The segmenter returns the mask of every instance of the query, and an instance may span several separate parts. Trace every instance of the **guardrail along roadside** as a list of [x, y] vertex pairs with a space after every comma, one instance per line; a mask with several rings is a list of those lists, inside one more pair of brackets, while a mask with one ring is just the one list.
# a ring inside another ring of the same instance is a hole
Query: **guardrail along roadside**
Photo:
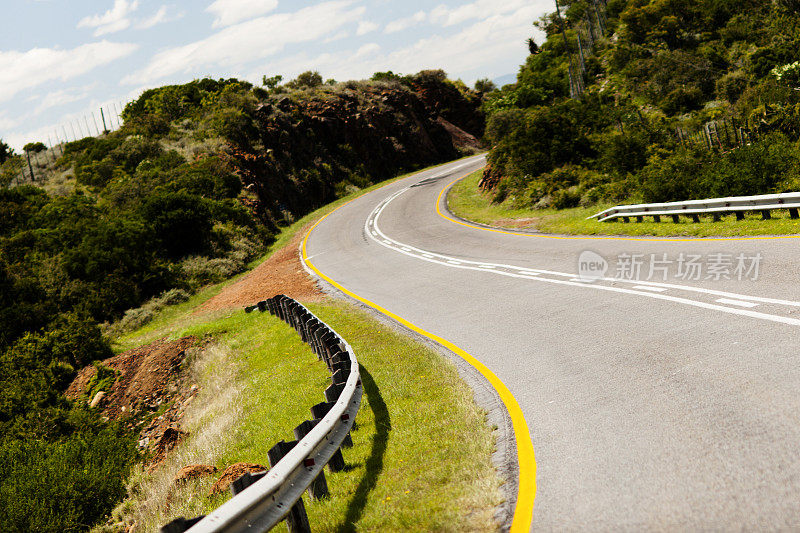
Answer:
[[735, 214], [737, 220], [743, 220], [745, 212], [760, 212], [764, 220], [770, 220], [772, 210], [788, 209], [791, 219], [798, 219], [798, 209], [800, 209], [800, 192], [762, 195], [719, 198], [678, 202], [625, 205], [621, 205], [609, 208], [586, 219], [596, 218], [602, 222], [620, 219], [624, 222], [629, 222], [631, 218], [635, 218], [637, 222], [643, 222], [645, 216], [652, 216], [655, 222], [660, 222], [662, 216], [671, 217], [673, 222], [678, 223], [681, 216], [689, 217], [695, 222], [699, 222], [700, 215], [711, 215], [715, 221], [719, 221], [723, 215]]
[[190, 519], [179, 518], [161, 527], [162, 533], [207, 533], [212, 532], [267, 531], [285, 519], [291, 532], [311, 532], [301, 494], [307, 490], [311, 499], [317, 500], [327, 497], [329, 491], [323, 470], [326, 464], [331, 472], [337, 472], [346, 468], [340, 447], [353, 446], [349, 433], [361, 403], [362, 386], [356, 357], [350, 345], [331, 328], [298, 302], [284, 295], [279, 295], [245, 308], [248, 313], [255, 311], [268, 312], [295, 328], [301, 337], [327, 366], [331, 374], [331, 385], [324, 391], [325, 401], [311, 407], [311, 417], [294, 428], [295, 440], [277, 442], [268, 452], [270, 469], [264, 472], [246, 473], [231, 484], [232, 498], [208, 515]]

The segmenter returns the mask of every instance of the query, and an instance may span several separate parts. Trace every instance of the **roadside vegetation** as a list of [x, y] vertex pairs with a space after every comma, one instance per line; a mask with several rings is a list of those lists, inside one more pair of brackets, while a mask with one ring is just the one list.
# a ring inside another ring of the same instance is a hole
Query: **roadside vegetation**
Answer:
[[[348, 467], [342, 473], [326, 473], [331, 499], [305, 504], [313, 529], [322, 531], [389, 530], [495, 530], [494, 509], [501, 501], [498, 477], [491, 463], [492, 433], [468, 386], [459, 378], [455, 365], [437, 352], [384, 325], [351, 304], [327, 299], [306, 305], [350, 342], [358, 358], [365, 392], [353, 434], [354, 447], [342, 450]], [[187, 302], [160, 310], [148, 325], [119, 337], [114, 349], [120, 350], [161, 338], [190, 336], [214, 340], [191, 366], [202, 391], [186, 415], [188, 436], [156, 471], [147, 473], [136, 467], [128, 485], [128, 498], [114, 510], [108, 524], [97, 531], [116, 531], [134, 522], [148, 532], [176, 517], [204, 514], [221, 504], [229, 495], [209, 495], [210, 489], [226, 466], [240, 462], [268, 465], [266, 452], [273, 443], [291, 438], [293, 427], [309, 416], [309, 408], [320, 401], [330, 375], [292, 328], [267, 313], [245, 314], [242, 308], [198, 314], [197, 309], [231, 282], [204, 289]], [[181, 467], [192, 464], [216, 465], [218, 474], [175, 484], [173, 477]], [[284, 246], [304, 228], [333, 208], [329, 205], [287, 228], [278, 239]], [[272, 254], [282, 247], [272, 246]]]
[[[491, 194], [491, 201], [508, 209], [543, 210], [540, 218], [547, 220], [569, 218], [567, 213], [621, 203], [662, 202], [725, 196], [763, 194], [800, 190], [800, 38], [800, 4], [793, 0], [766, 2], [754, 0], [608, 0], [607, 9], [589, 0], [562, 1], [561, 19], [552, 12], [535, 23], [548, 36], [540, 46], [533, 43], [515, 83], [489, 93], [484, 108], [487, 114], [486, 140], [491, 144], [487, 170], [480, 186]], [[580, 30], [586, 53], [589, 20], [597, 37], [592, 52], [586, 54], [585, 74], [580, 74], [577, 38]], [[702, 234], [706, 230], [680, 227], [665, 230], [653, 225], [621, 230]], [[580, 96], [570, 97], [569, 68], [575, 78], [581, 75], [586, 88]], [[581, 228], [589, 233], [621, 231], [619, 225], [594, 223], [604, 229]], [[714, 232], [728, 234], [726, 224]], [[749, 232], [747, 224], [739, 224], [739, 231]], [[543, 222], [548, 228], [555, 229], [556, 222]], [[549, 210], [565, 211], [554, 218]]]
[[260, 87], [238, 80], [200, 80], [146, 91], [123, 111], [125, 124], [115, 132], [66, 144], [59, 158], [36, 159], [36, 183], [20, 182], [27, 155], [43, 150], [41, 143], [31, 142], [20, 156], [0, 141], [0, 510], [0, 529], [7, 531], [82, 531], [101, 520], [123, 496], [130, 468], [140, 459], [134, 432], [104, 418], [84, 400], [68, 401], [62, 394], [81, 368], [112, 356], [109, 337], [119, 338], [131, 330], [158, 329], [150, 321], [199, 302], [198, 292], [251, 269], [285, 228], [321, 206], [401, 173], [472, 153], [483, 130], [480, 94], [447, 78], [442, 71], [426, 71], [406, 77], [384, 72], [367, 81], [320, 83], [319, 76], [309, 72], [284, 84], [273, 78]]
[[773, 211], [771, 220], [762, 220], [761, 214], [747, 214], [744, 220], [737, 221], [732, 214], [716, 222], [710, 216], [701, 218], [698, 224], [685, 217], [677, 224], [670, 221], [657, 223], [651, 221], [626, 223], [613, 221], [600, 223], [590, 217], [615, 204], [599, 203], [591, 207], [557, 208], [515, 207], [512, 201], [495, 202], [491, 192], [480, 189], [478, 184], [483, 175], [481, 170], [466, 177], [453, 185], [447, 196], [447, 204], [450, 211], [460, 218], [486, 225], [514, 230], [536, 231], [549, 234], [602, 235], [716, 237], [787, 235], [800, 233], [800, 225], [789, 217], [788, 211]]

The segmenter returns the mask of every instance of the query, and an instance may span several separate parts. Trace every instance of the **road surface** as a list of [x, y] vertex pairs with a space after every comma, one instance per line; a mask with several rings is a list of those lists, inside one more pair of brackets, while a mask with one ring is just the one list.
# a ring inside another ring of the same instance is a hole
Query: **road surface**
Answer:
[[[480, 156], [419, 173], [367, 194], [332, 213], [311, 232], [306, 252], [320, 272], [360, 296], [463, 348], [491, 369], [516, 398], [529, 429], [536, 460], [535, 530], [799, 529], [800, 525], [800, 271], [797, 260], [800, 239], [705, 240], [553, 238], [549, 236], [489, 231], [448, 220], [442, 192], [451, 181], [484, 164]], [[604, 276], [592, 265], [604, 261], [609, 265]]]

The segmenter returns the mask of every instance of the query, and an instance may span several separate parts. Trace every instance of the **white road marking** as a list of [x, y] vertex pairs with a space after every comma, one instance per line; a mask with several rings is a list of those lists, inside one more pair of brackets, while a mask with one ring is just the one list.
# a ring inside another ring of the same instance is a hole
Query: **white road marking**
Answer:
[[[556, 284], [575, 286], [625, 294], [637, 295], [732, 314], [796, 326], [800, 326], [800, 319], [792, 318], [725, 306], [657, 293], [650, 290], [636, 290], [588, 282], [575, 278], [573, 274], [542, 270], [538, 271], [539, 274], [548, 274], [571, 278], [567, 280], [545, 278], [535, 278], [518, 272], [528, 270], [518, 266], [502, 264], [496, 264], [492, 266], [508, 270], [490, 270], [495, 274]], [[391, 201], [410, 188], [406, 187], [392, 195], [372, 212], [368, 218], [374, 217], [374, 227], [384, 242], [374, 239], [380, 244], [399, 253], [418, 259], [454, 268], [487, 272], [483, 262], [463, 260], [457, 261], [445, 255], [432, 253], [392, 239], [384, 234], [379, 227], [379, 217]], [[602, 278], [596, 281], [637, 283], [653, 287], [670, 288], [738, 298], [735, 305], [739, 306], [742, 300], [765, 301], [800, 307], [800, 302], [786, 301], [728, 293], [695, 287], [648, 282], [641, 282], [611, 278]], [[412, 251], [405, 251], [399, 248], [406, 248]]]
[[668, 289], [661, 287], [649, 286], [641, 285], [637, 285], [633, 287], [634, 289], [650, 291], [655, 292], [666, 292]]
[[730, 299], [725, 298], [721, 298], [716, 300], [716, 302], [724, 304], [740, 306], [741, 307], [750, 308], [757, 307], [759, 304], [756, 303]]

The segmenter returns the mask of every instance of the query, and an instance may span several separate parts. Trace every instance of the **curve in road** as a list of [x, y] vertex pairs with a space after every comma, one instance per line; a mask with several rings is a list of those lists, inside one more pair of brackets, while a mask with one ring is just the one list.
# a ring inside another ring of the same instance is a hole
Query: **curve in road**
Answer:
[[[393, 317], [461, 347], [509, 389], [507, 396], [516, 398], [537, 453], [536, 478], [520, 475], [520, 485], [538, 488], [534, 526], [541, 529], [787, 528], [800, 526], [800, 464], [796, 443], [800, 438], [800, 370], [794, 348], [800, 318], [795, 239], [743, 239], [533, 238], [528, 234], [481, 228], [443, 218], [445, 178], [480, 168], [484, 159], [477, 157], [394, 182], [331, 213], [307, 235], [303, 250], [317, 274]], [[758, 280], [696, 279], [691, 284], [601, 276], [591, 281], [577, 276], [577, 262], [587, 245], [604, 258], [627, 256], [741, 254], [764, 257]], [[532, 507], [534, 492], [520, 489], [515, 520]], [[527, 440], [515, 423], [518, 444]]]

